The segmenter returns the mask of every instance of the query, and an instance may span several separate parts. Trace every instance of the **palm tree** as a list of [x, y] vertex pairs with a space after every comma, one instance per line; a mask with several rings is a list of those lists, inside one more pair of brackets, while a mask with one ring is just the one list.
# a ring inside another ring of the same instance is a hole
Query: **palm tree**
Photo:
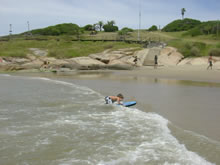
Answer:
[[184, 19], [184, 15], [186, 11], [186, 9], [184, 8], [181, 9], [182, 19]]
[[115, 25], [115, 21], [113, 19], [112, 21], [108, 21], [107, 24], [111, 26], [114, 26]]
[[102, 31], [102, 28], [104, 24], [102, 21], [100, 21], [96, 24], [99, 26], [99, 30]]

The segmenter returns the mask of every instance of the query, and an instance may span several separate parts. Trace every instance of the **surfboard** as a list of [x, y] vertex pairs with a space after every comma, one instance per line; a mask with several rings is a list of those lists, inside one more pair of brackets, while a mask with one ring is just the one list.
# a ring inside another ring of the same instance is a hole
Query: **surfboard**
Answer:
[[124, 101], [123, 106], [128, 107], [135, 105], [136, 105], [136, 101], [128, 101], [130, 102], [125, 102]]

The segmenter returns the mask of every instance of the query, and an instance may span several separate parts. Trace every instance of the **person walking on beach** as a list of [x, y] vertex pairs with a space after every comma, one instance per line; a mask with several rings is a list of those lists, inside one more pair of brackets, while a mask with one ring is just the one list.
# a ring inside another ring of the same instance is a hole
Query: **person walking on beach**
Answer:
[[210, 55], [208, 59], [209, 66], [207, 67], [207, 71], [210, 67], [212, 71], [213, 62], [212, 57], [212, 55]]
[[158, 57], [159, 56], [155, 55], [154, 60], [154, 69], [157, 69], [158, 63]]
[[134, 60], [133, 61], [135, 65], [136, 67], [137, 65], [138, 57], [136, 56], [134, 56]]

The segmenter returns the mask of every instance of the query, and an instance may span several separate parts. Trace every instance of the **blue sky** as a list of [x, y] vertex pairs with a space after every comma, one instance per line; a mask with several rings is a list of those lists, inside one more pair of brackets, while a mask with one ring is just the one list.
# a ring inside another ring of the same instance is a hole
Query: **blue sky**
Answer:
[[[119, 28], [126, 27], [137, 29], [139, 24], [138, 18], [139, 4], [139, 0], [0, 0], [0, 18], [1, 22], [0, 27], [0, 36], [9, 34], [9, 24], [12, 24], [12, 28], [13, 34], [15, 34], [27, 31], [27, 21], [29, 21], [31, 29], [43, 28], [48, 26], [63, 23], [75, 23], [80, 26], [84, 26], [87, 24], [93, 24], [99, 21], [108, 22], [106, 21], [114, 20]], [[161, 26], [162, 27], [176, 19], [181, 19], [181, 7], [186, 9], [185, 17], [196, 19], [203, 21], [220, 19], [220, 0], [146, 0], [141, 0], [141, 5], [142, 18], [141, 21], [141, 28], [144, 29], [148, 28], [153, 25]]]

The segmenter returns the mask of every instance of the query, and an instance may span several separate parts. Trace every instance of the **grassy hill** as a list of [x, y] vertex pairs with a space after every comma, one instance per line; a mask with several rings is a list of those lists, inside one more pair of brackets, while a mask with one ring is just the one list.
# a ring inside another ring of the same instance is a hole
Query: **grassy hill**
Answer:
[[198, 20], [186, 18], [182, 20], [176, 20], [170, 23], [163, 28], [162, 31], [167, 32], [185, 31], [192, 29], [192, 28], [196, 27], [202, 23]]
[[140, 45], [136, 44], [130, 44], [122, 42], [94, 42], [90, 41], [86, 42], [76, 41], [71, 41], [76, 37], [74, 36], [40, 36], [33, 38], [27, 38], [29, 39], [19, 36], [17, 36], [8, 41], [0, 41], [0, 57], [2, 56], [13, 57], [25, 57], [29, 54], [31, 53], [30, 48], [38, 48], [43, 50], [47, 50], [49, 54], [49, 56], [59, 58], [71, 58], [81, 56], [88, 56], [89, 54], [98, 53], [108, 49], [117, 50], [115, 49], [134, 47], [140, 48]]
[[[72, 41], [77, 39], [84, 40], [82, 39], [99, 40], [117, 40], [122, 38], [126, 40], [137, 40], [138, 36], [138, 30], [129, 31], [128, 33], [110, 32], [97, 32], [97, 34], [91, 34], [91, 31], [87, 31], [83, 30], [78, 25], [74, 24], [61, 24], [59, 25], [52, 26], [42, 29], [31, 30], [32, 35], [28, 35], [27, 36], [28, 32], [18, 35], [13, 35], [9, 41], [8, 37], [0, 38], [0, 56], [25, 57], [29, 52], [29, 48], [37, 48], [44, 49], [48, 50], [50, 56], [53, 56], [59, 58], [69, 58], [79, 56], [86, 56], [92, 53], [97, 53], [109, 48], [113, 49], [129, 47], [141, 47], [141, 45], [135, 44], [130, 44], [122, 42], [90, 42]], [[161, 42], [166, 42], [170, 46], [176, 47], [185, 57], [206, 56], [212, 51], [217, 52], [216, 54], [220, 56], [220, 33], [217, 37], [217, 21], [202, 22], [195, 20], [189, 19], [185, 19], [180, 21], [178, 20], [171, 23], [167, 25], [164, 29], [168, 29], [172, 32], [160, 31], [156, 31], [152, 32], [145, 30], [140, 30], [140, 40], [154, 41]], [[183, 23], [188, 25], [180, 26]], [[182, 30], [186, 30], [189, 29], [188, 31], [179, 31]]]
[[79, 34], [81, 29], [80, 28], [78, 25], [70, 23], [63, 23], [65, 24], [60, 24], [53, 26], [51, 26], [41, 29], [32, 30], [31, 33], [34, 35], [50, 35], [54, 36], [63, 35], [75, 35]]

